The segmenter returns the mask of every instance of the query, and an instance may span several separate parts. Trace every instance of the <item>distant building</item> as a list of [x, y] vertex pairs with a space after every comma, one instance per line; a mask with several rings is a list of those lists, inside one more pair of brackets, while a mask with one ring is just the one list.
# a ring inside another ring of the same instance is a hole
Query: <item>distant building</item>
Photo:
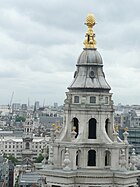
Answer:
[[54, 104], [54, 108], [58, 108], [58, 103], [55, 102]]
[[40, 105], [39, 107], [39, 101], [36, 101], [34, 107], [35, 111], [39, 109]]
[[2, 153], [1, 152], [0, 150], [0, 187], [8, 187], [9, 185], [9, 166], [8, 159], [4, 158]]
[[[132, 152], [133, 147], [135, 149], [135, 153], [138, 155], [140, 155], [140, 128], [136, 127], [129, 127], [128, 130], [129, 135], [128, 136], [128, 141], [130, 145], [132, 145], [131, 149], [129, 151], [131, 154]], [[124, 128], [120, 128], [119, 130], [120, 138], [123, 139]]]
[[37, 173], [39, 172], [35, 172], [29, 173], [31, 172], [28, 172], [21, 174], [19, 180], [18, 185], [19, 183], [19, 187], [38, 187], [42, 186], [42, 176]]
[[9, 106], [7, 105], [0, 105], [0, 115], [5, 115], [9, 114]]
[[21, 110], [21, 104], [19, 103], [13, 103], [12, 106], [12, 112], [15, 112]]
[[27, 111], [27, 104], [22, 104], [21, 106], [21, 110]]
[[44, 147], [47, 143], [48, 139], [47, 137], [39, 137], [33, 136], [32, 130], [33, 120], [28, 118], [27, 118], [25, 123], [24, 126], [24, 132], [22, 136], [19, 136], [21, 137], [14, 135], [13, 137], [13, 133], [7, 133], [7, 137], [5, 133], [5, 136], [2, 135], [0, 141], [0, 150], [7, 155], [12, 155], [18, 159], [20, 161], [26, 158], [27, 157], [31, 159], [31, 160], [35, 160], [39, 155], [42, 151]]
[[9, 162], [9, 187], [13, 187], [14, 181], [14, 165], [10, 160]]

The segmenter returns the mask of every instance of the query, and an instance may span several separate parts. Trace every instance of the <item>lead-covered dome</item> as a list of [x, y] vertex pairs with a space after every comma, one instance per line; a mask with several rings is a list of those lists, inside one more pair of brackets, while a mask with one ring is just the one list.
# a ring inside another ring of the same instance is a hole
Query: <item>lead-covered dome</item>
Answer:
[[103, 71], [103, 61], [101, 56], [99, 52], [97, 51], [96, 46], [95, 34], [92, 27], [95, 25], [95, 19], [93, 15], [91, 14], [90, 13], [87, 17], [85, 25], [86, 24], [88, 28], [88, 29], [85, 36], [84, 45], [84, 49], [78, 59], [77, 64], [77, 70], [76, 70], [74, 75], [74, 79], [72, 83], [68, 89], [71, 90], [77, 91], [81, 90], [85, 92], [109, 92], [111, 88], [107, 82], [105, 78], [105, 75]]
[[80, 55], [77, 62], [77, 66], [78, 65], [90, 64], [88, 65], [92, 64], [98, 64], [102, 65], [103, 64], [101, 55], [100, 54], [96, 49], [84, 49]]

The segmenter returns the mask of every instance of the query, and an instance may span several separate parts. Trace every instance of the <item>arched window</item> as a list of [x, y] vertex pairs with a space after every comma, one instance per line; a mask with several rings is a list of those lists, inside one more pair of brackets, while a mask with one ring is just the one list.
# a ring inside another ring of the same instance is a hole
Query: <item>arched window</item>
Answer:
[[76, 166], [78, 166], [79, 159], [78, 150], [76, 153]]
[[88, 166], [96, 166], [96, 151], [94, 150], [89, 150], [88, 153]]
[[75, 118], [77, 117], [73, 118], [72, 122], [73, 120], [73, 127], [75, 127], [75, 132], [77, 133], [75, 137], [76, 139], [79, 133], [79, 122], [77, 118]]
[[26, 142], [26, 149], [29, 149], [29, 142]]
[[79, 149], [76, 153], [76, 164], [77, 168], [79, 168], [80, 158], [81, 151]]
[[74, 96], [74, 103], [79, 103], [79, 96]]
[[97, 123], [96, 119], [92, 118], [89, 120], [88, 136], [88, 139], [96, 139], [96, 123]]
[[111, 155], [110, 151], [106, 150], [105, 153], [105, 166], [111, 166]]
[[109, 135], [109, 119], [106, 119], [105, 124], [105, 129], [107, 134]]

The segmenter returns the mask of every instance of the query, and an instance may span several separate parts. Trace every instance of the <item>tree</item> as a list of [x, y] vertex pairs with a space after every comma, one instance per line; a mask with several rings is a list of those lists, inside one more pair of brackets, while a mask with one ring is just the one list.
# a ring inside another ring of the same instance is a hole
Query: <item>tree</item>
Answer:
[[37, 163], [41, 163], [44, 158], [42, 154], [38, 154], [40, 155], [36, 158], [35, 162]]
[[15, 166], [18, 162], [18, 160], [12, 155], [10, 155], [5, 157], [9, 160], [11, 160], [11, 161]]
[[26, 118], [22, 116], [16, 116], [16, 122], [22, 122], [20, 121], [25, 122]]

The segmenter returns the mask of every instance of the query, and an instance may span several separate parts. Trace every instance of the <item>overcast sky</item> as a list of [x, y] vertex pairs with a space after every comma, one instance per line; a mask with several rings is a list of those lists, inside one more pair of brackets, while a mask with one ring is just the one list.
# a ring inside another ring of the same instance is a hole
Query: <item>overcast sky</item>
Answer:
[[106, 78], [112, 89], [114, 104], [121, 102], [123, 104], [140, 104], [140, 9], [140, 1], [136, 0], [77, 0], [0, 0], [0, 104], [9, 104], [13, 90], [14, 92], [13, 102], [27, 103], [29, 97], [31, 105], [36, 100], [40, 101], [41, 106], [45, 98], [45, 104], [53, 104], [54, 101], [62, 105], [65, 98], [65, 92], [72, 81], [76, 63], [79, 56], [83, 49], [83, 44], [85, 33], [87, 29], [84, 24], [86, 16], [91, 11], [95, 16], [97, 24], [94, 30], [96, 34], [97, 47], [102, 56], [104, 63], [104, 70]]

